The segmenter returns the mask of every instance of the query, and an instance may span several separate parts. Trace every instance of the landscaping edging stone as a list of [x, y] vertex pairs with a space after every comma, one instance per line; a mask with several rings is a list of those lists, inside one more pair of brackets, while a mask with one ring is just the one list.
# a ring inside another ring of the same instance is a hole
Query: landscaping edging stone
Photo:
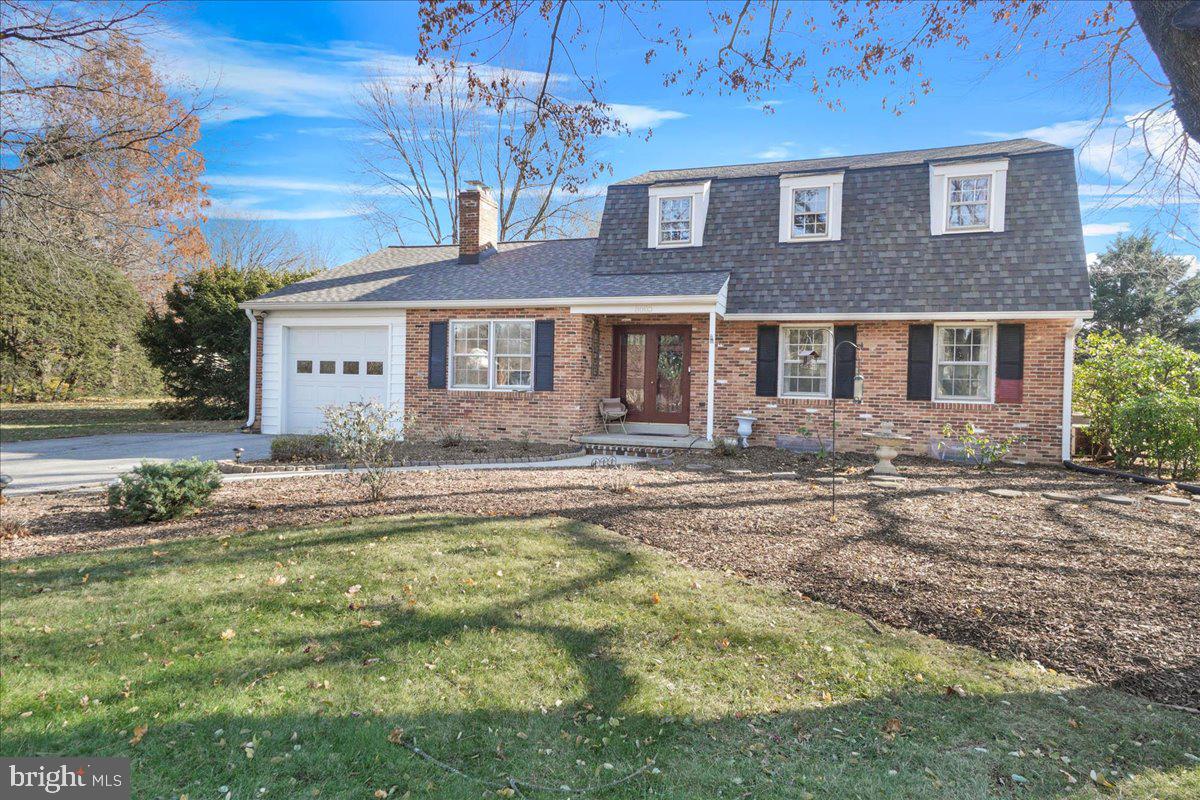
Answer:
[[[391, 467], [417, 467], [456, 466], [486, 464], [515, 464], [548, 462], [566, 460], [587, 455], [586, 450], [580, 450], [546, 456], [513, 457], [507, 458], [485, 457], [466, 459], [432, 460], [415, 460], [391, 463]], [[313, 464], [288, 464], [284, 463], [260, 464], [240, 463], [229, 460], [221, 460], [217, 462], [219, 471], [226, 474], [244, 474], [286, 472], [330, 471], [351, 468], [344, 462]]]

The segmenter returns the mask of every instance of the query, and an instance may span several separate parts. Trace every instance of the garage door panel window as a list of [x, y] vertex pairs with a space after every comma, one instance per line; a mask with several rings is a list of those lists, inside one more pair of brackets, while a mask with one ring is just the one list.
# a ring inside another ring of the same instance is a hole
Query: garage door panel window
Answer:
[[452, 388], [495, 389], [528, 389], [532, 387], [533, 358], [533, 323], [529, 321], [485, 321], [455, 322], [451, 324], [452, 353], [451, 384]]
[[297, 360], [296, 365], [296, 372], [299, 374], [311, 374], [313, 371], [313, 362], [310, 360]]
[[332, 360], [322, 360], [319, 364], [319, 374], [336, 374], [336, 362]]
[[366, 361], [366, 375], [379, 376], [383, 375], [383, 361]]
[[342, 361], [342, 374], [349, 375], [355, 375], [359, 374], [359, 361]]

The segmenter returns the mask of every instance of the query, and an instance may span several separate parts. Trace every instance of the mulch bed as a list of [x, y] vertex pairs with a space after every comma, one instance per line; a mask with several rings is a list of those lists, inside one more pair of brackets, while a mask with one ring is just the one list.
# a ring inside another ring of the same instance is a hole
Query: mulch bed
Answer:
[[[441, 463], [479, 463], [508, 461], [516, 459], [533, 460], [577, 452], [582, 448], [576, 443], [547, 443], [513, 440], [458, 440], [451, 443], [440, 440], [409, 440], [392, 444], [393, 461], [398, 465]], [[250, 465], [327, 465], [342, 461], [330, 445], [323, 445], [318, 442], [325, 437], [288, 437], [312, 440], [311, 450], [296, 458], [285, 460], [262, 459], [243, 462]]]
[[[849, 457], [848, 482], [838, 487], [838, 521], [829, 523], [829, 487], [807, 479], [828, 473], [830, 462], [764, 449], [736, 458], [696, 454], [679, 455], [673, 467], [408, 473], [398, 476], [391, 500], [371, 504], [342, 475], [231, 482], [218, 491], [213, 506], [186, 520], [127, 528], [111, 521], [98, 494], [16, 496], [4, 508], [5, 523], [24, 523], [30, 535], [3, 542], [0, 555], [10, 558], [147, 543], [179, 537], [232, 534], [271, 526], [319, 523], [347, 517], [422, 512], [452, 512], [475, 516], [558, 515], [594, 523], [673, 553], [685, 563], [731, 571], [905, 627], [1000, 654], [1040, 660], [1041, 664], [1173, 704], [1200, 707], [1200, 502], [1181, 509], [1145, 501], [1159, 489], [1045, 467], [1001, 467], [990, 473], [926, 459], [899, 459], [907, 480], [895, 488], [873, 486], [861, 477], [869, 462]], [[1097, 495], [1119, 493], [1139, 499], [1131, 508], [1100, 502]], [[1076, 503], [1044, 499], [1043, 491], [1070, 492], [1084, 501]], [[990, 496], [988, 488], [1013, 488], [1029, 493], [1016, 499]], [[934, 487], [962, 486], [961, 494], [937, 494]], [[783, 470], [798, 470], [800, 479], [769, 476]], [[726, 475], [724, 468], [752, 469], [749, 476]], [[685, 469], [688, 463], [706, 463], [708, 471]]]

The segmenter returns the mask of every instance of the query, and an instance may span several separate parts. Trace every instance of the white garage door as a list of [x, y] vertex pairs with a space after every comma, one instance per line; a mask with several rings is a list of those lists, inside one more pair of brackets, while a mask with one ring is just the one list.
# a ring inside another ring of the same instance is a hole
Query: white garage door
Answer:
[[287, 362], [283, 365], [287, 379], [285, 433], [320, 433], [324, 425], [322, 406], [369, 400], [387, 402], [387, 327], [292, 327], [288, 329]]

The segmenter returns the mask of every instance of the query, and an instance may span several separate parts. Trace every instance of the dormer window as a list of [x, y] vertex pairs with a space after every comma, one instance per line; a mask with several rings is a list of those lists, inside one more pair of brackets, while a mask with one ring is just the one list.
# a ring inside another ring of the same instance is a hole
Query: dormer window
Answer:
[[843, 173], [796, 176], [780, 176], [780, 205], [779, 242], [795, 242], [840, 240]]
[[949, 192], [947, 228], [952, 229], [978, 229], [987, 227], [989, 216], [990, 175], [978, 175], [949, 179]]
[[710, 182], [706, 181], [702, 183], [653, 186], [649, 188], [649, 216], [648, 247], [661, 249], [702, 246], [704, 226], [707, 211]]
[[968, 162], [930, 165], [931, 235], [1003, 232], [1007, 166], [1007, 159], [987, 162]]
[[692, 234], [692, 196], [666, 197], [659, 198], [659, 245], [687, 244], [691, 242]]

